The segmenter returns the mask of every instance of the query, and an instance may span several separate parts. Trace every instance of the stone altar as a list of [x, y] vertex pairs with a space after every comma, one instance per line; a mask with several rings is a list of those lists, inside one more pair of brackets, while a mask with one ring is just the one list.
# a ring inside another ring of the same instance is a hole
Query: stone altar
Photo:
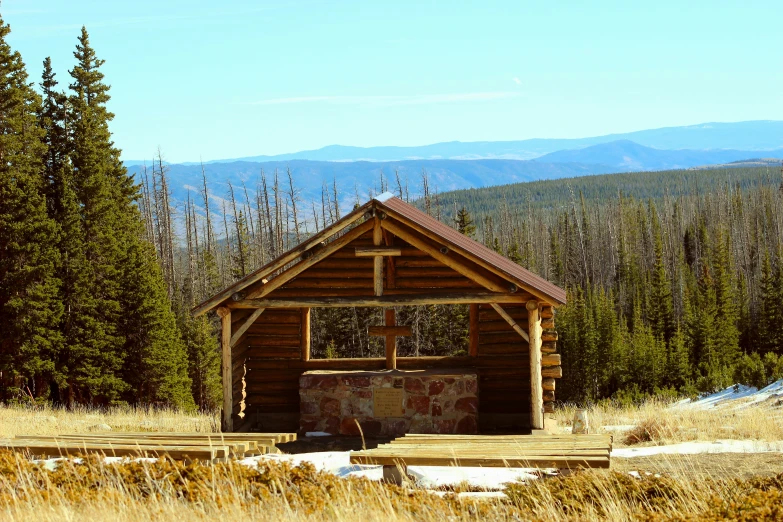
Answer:
[[322, 431], [330, 434], [358, 436], [361, 432], [366, 437], [388, 436], [395, 437], [410, 433], [475, 434], [478, 430], [478, 380], [475, 370], [447, 369], [420, 370], [336, 371], [307, 371], [300, 378], [300, 432]]

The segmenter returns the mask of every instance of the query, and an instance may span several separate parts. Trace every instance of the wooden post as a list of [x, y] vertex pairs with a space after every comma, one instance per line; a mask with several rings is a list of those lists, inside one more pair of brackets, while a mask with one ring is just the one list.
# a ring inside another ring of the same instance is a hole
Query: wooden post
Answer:
[[[383, 296], [383, 257], [380, 255], [375, 255], [374, 260], [374, 290], [375, 296]], [[382, 245], [383, 238], [382, 235], [381, 222], [380, 218], [376, 215], [373, 231], [373, 245], [377, 247]]]
[[300, 336], [301, 358], [302, 361], [309, 361], [311, 353], [311, 308], [301, 308], [301, 319]]
[[223, 397], [223, 406], [221, 427], [223, 432], [233, 432], [233, 422], [232, 418], [233, 408], [233, 396], [232, 361], [231, 338], [232, 334], [231, 309], [224, 307], [218, 307], [217, 312], [221, 320], [222, 373]]
[[469, 304], [469, 355], [473, 357], [478, 356], [479, 332], [479, 304]]
[[528, 313], [528, 326], [530, 365], [531, 393], [531, 429], [544, 429], [543, 405], [543, 389], [541, 359], [541, 345], [542, 341], [541, 336], [542, 331], [539, 310], [539, 305], [537, 301], [533, 300], [527, 302], [526, 306]]
[[[396, 356], [396, 335], [390, 335], [385, 337], [386, 368], [387, 369], [397, 369]], [[385, 326], [395, 326], [396, 324], [395, 312], [394, 308], [385, 308]]]

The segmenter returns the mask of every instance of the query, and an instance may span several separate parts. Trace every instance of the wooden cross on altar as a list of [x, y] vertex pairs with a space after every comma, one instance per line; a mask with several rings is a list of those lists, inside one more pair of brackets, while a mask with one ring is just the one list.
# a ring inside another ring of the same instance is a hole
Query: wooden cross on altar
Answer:
[[396, 326], [395, 311], [392, 307], [385, 310], [385, 326], [370, 326], [368, 332], [370, 336], [380, 336], [385, 337], [386, 369], [396, 369], [396, 336], [412, 336], [412, 326]]

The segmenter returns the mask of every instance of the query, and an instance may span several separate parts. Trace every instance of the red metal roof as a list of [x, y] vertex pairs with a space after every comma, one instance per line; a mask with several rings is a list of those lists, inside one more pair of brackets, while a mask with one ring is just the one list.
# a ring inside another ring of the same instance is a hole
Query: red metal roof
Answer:
[[389, 197], [385, 194], [376, 199], [377, 204], [415, 223], [419, 226], [442, 238], [447, 243], [495, 267], [504, 274], [522, 285], [531, 287], [551, 298], [554, 304], [566, 304], [566, 294], [564, 290], [543, 278], [534, 274], [516, 263], [490, 249], [484, 245], [464, 235], [407, 203], [396, 197]]

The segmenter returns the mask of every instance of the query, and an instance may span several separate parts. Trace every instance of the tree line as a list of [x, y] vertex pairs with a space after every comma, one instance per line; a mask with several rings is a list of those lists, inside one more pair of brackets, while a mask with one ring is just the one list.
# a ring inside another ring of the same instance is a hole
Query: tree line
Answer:
[[616, 396], [631, 398], [662, 392], [695, 394], [739, 383], [761, 387], [783, 377], [783, 179], [780, 172], [761, 168], [661, 172], [602, 176], [441, 194], [439, 199], [448, 220], [473, 201], [479, 209], [477, 223], [484, 243], [568, 290], [569, 302], [557, 312], [556, 321], [564, 374], [558, 389], [558, 399], [584, 401]]
[[8, 45], [9, 26], [0, 20], [0, 328], [0, 400], [46, 400], [65, 405], [81, 403], [101, 406], [121, 403], [166, 404], [182, 408], [211, 407], [219, 403], [218, 360], [213, 329], [205, 320], [192, 320], [177, 300], [172, 301], [154, 249], [145, 236], [145, 222], [138, 206], [139, 186], [126, 170], [110, 134], [109, 89], [100, 70], [104, 62], [97, 57], [84, 27], [79, 35], [67, 90], [60, 90], [49, 58], [45, 59], [38, 91], [29, 80], [22, 57]]

